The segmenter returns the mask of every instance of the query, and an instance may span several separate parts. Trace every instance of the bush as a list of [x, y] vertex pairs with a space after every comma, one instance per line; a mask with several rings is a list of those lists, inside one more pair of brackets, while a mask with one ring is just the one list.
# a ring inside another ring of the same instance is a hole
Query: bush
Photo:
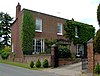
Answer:
[[70, 58], [71, 56], [70, 50], [65, 46], [62, 46], [58, 47], [58, 54], [59, 58]]
[[4, 51], [7, 52], [11, 52], [11, 47], [7, 46], [5, 46]]
[[48, 60], [46, 58], [43, 62], [43, 66], [44, 68], [48, 68]]
[[6, 46], [3, 48], [5, 49], [0, 52], [2, 59], [5, 59], [3, 60], [8, 59], [9, 56], [11, 51], [11, 47], [7, 46]]
[[100, 66], [98, 62], [95, 68], [95, 73], [100, 74]]
[[3, 58], [5, 60], [6, 58], [7, 60], [10, 54], [10, 52], [5, 52], [5, 51], [1, 53], [2, 60]]
[[34, 66], [34, 62], [32, 60], [30, 63], [30, 67], [33, 68]]
[[41, 63], [39, 59], [38, 59], [36, 63], [36, 67], [39, 68], [41, 67]]

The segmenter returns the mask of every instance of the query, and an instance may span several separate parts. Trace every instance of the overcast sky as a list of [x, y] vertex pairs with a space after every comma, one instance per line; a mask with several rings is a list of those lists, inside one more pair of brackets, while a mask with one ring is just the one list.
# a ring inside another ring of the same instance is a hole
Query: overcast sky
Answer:
[[15, 17], [16, 6], [18, 3], [18, 1], [21, 5], [22, 9], [24, 8], [40, 12], [56, 16], [68, 19], [70, 19], [74, 18], [75, 21], [77, 21], [85, 23], [92, 25], [96, 28], [96, 30], [99, 28], [97, 20], [97, 18], [96, 14], [97, 8], [98, 4], [99, 6], [100, 0], [0, 0], [0, 12], [2, 12], [10, 14], [11, 17]]

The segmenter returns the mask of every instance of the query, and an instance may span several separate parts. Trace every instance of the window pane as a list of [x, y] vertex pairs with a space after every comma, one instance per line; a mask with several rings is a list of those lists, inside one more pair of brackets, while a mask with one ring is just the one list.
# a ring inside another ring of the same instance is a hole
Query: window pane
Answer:
[[42, 19], [36, 18], [36, 30], [41, 31], [42, 31]]
[[58, 23], [58, 29], [57, 33], [60, 34], [62, 34], [62, 24], [60, 23]]
[[[33, 50], [34, 54], [42, 52], [44, 47], [43, 44], [43, 40], [41, 39], [34, 39], [33, 42]], [[36, 41], [35, 42], [35, 40], [36, 40]]]

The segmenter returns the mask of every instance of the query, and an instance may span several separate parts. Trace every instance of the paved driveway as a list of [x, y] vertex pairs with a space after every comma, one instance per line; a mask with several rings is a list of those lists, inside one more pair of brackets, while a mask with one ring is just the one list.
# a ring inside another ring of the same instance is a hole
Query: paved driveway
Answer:
[[82, 63], [81, 62], [79, 63], [69, 65], [65, 65], [57, 68], [52, 69], [48, 68], [49, 69], [44, 69], [44, 71], [53, 73], [63, 76], [81, 76], [82, 70], [82, 66], [81, 68]]
[[18, 67], [5, 64], [1, 64], [0, 62], [0, 76], [59, 76], [59, 75], [52, 73], [42, 71], [32, 70], [27, 69]]

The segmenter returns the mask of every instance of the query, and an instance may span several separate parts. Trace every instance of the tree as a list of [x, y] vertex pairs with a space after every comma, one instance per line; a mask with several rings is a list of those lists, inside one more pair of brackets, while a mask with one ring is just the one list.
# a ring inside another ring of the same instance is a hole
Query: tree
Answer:
[[1, 12], [0, 15], [0, 37], [4, 38], [2, 39], [4, 40], [0, 41], [0, 44], [9, 46], [10, 45], [9, 42], [10, 37], [11, 29], [10, 27], [13, 19], [9, 14]]
[[[94, 50], [95, 52], [100, 54], [100, 29], [99, 29], [96, 34], [95, 38], [94, 39]], [[97, 9], [97, 18], [99, 26], [100, 28], [100, 3]]]
[[97, 18], [99, 26], [100, 28], [100, 3], [97, 9]]
[[95, 53], [99, 53], [100, 55], [100, 29], [99, 29], [96, 34], [95, 38], [94, 39], [94, 49]]

